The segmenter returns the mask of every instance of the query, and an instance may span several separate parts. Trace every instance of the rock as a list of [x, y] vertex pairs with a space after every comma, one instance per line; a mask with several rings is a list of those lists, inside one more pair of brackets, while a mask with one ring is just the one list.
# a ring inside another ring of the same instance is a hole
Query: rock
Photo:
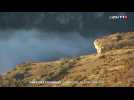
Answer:
[[24, 73], [17, 73], [14, 78], [17, 80], [21, 80], [24, 79]]
[[29, 77], [33, 74], [26, 72], [22, 72], [24, 73], [18, 73], [13, 77], [17, 80], [21, 80], [27, 77]]

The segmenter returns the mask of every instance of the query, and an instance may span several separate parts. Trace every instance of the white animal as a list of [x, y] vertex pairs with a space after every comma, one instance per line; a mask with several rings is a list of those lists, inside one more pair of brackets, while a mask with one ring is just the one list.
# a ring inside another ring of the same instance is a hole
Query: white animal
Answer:
[[102, 46], [101, 45], [101, 44], [98, 39], [94, 41], [94, 45], [96, 49], [98, 54], [101, 54], [103, 51], [104, 47]]

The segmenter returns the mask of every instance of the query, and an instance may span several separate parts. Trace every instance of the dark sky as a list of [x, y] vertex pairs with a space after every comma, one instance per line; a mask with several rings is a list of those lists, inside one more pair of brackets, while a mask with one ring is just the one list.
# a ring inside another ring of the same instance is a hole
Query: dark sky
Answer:
[[[14, 68], [16, 64], [19, 64], [30, 61], [40, 61], [53, 60], [68, 57], [72, 57], [87, 54], [94, 53], [95, 49], [93, 45], [93, 42], [96, 38], [97, 37], [112, 33], [112, 32], [133, 31], [134, 21], [133, 23], [134, 13], [130, 12], [96, 12], [41, 12], [1, 12], [0, 15], [0, 73], [6, 72], [10, 69]], [[111, 20], [109, 20], [109, 16], [114, 16], [117, 15], [128, 15], [128, 20], [126, 24], [122, 21], [118, 21], [114, 22]]]
[[[132, 12], [1, 12], [0, 15], [0, 29], [4, 30], [11, 29], [31, 29], [35, 28], [43, 31], [49, 31], [54, 32], [52, 31], [65, 32], [70, 32], [75, 31], [79, 32], [98, 31], [108, 31], [112, 32], [123, 31], [133, 30], [134, 23], [133, 21], [134, 13]], [[127, 24], [116, 22], [118, 23], [114, 23], [108, 19], [109, 16], [113, 16], [111, 15], [128, 15], [129, 19]]]

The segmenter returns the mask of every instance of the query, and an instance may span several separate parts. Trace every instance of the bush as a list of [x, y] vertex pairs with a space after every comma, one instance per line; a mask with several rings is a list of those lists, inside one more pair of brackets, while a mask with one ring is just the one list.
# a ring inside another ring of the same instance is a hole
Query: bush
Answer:
[[64, 63], [66, 64], [62, 65], [60, 69], [53, 74], [49, 76], [48, 76], [46, 80], [49, 81], [53, 80], [61, 75], [65, 74], [70, 67], [71, 67], [69, 63]]

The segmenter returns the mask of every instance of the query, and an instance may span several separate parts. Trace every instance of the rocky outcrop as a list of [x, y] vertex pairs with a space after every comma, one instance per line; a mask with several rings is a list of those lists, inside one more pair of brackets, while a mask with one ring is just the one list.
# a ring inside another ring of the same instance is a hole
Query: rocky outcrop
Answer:
[[116, 33], [109, 36], [105, 36], [101, 38], [97, 39], [94, 41], [94, 45], [96, 49], [98, 54], [104, 53], [111, 50], [116, 49], [118, 49], [130, 47], [134, 46], [134, 32], [129, 32], [127, 33]]

